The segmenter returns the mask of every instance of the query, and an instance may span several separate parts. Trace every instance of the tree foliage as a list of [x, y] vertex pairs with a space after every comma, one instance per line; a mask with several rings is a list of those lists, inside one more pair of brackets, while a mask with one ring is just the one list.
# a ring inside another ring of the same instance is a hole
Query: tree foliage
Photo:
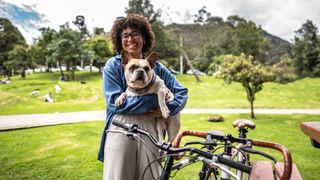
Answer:
[[211, 15], [211, 13], [206, 10], [206, 6], [203, 6], [199, 11], [198, 9], [198, 14], [194, 15], [195, 19], [194, 18], [194, 23], [203, 24], [205, 24], [207, 22]]
[[306, 76], [316, 77], [320, 77], [320, 56], [319, 47], [320, 47], [317, 32], [318, 34], [318, 29], [313, 23], [311, 20], [307, 20], [307, 22], [303, 24], [301, 28], [296, 31], [296, 34], [294, 39], [294, 43], [292, 47], [294, 60], [297, 74], [303, 77]]
[[263, 32], [262, 28], [257, 26], [254, 22], [250, 21], [241, 20], [236, 23], [232, 38], [233, 48], [233, 54], [239, 55], [243, 53], [248, 56], [250, 55], [254, 57], [254, 59], [257, 59], [262, 61], [266, 61], [266, 51], [269, 45], [269, 43], [265, 37], [263, 36]]
[[91, 57], [93, 60], [93, 62], [92, 63], [98, 67], [99, 67], [99, 73], [104, 65], [108, 58], [109, 58], [114, 54], [111, 43], [110, 42], [105, 36], [101, 35], [97, 35], [92, 38], [86, 41], [84, 45], [85, 49], [88, 49], [92, 51], [93, 53]]
[[158, 22], [161, 15], [161, 14], [160, 10], [155, 11], [153, 7], [153, 6], [149, 0], [129, 0], [129, 4], [125, 11], [126, 14], [130, 14], [132, 13], [139, 14], [144, 16], [148, 19], [151, 24]]
[[29, 49], [24, 46], [20, 45], [16, 45], [13, 50], [10, 51], [8, 55], [8, 60], [9, 61], [5, 62], [5, 66], [6, 66], [16, 71], [20, 71], [21, 76], [24, 80], [26, 77], [26, 70], [30, 68], [30, 69], [35, 67], [35, 64], [32, 57], [30, 53], [30, 49]]
[[222, 78], [228, 83], [235, 82], [239, 82], [243, 87], [247, 95], [247, 99], [250, 103], [251, 111], [251, 118], [255, 118], [254, 109], [254, 105], [253, 103], [255, 99], [255, 94], [260, 91], [261, 91], [263, 87], [263, 83], [264, 83], [270, 80], [270, 75], [266, 71], [264, 67], [258, 62], [254, 60], [252, 56], [247, 56], [244, 54], [239, 55], [241, 56], [227, 55], [223, 56], [223, 62], [220, 67], [218, 77]]
[[75, 75], [76, 65], [79, 64], [79, 63], [84, 52], [82, 47], [83, 43], [82, 36], [80, 32], [69, 29], [61, 29], [58, 34], [57, 38], [52, 41], [48, 47], [52, 53], [50, 57], [48, 58], [54, 62], [58, 63], [58, 64], [61, 70], [61, 64], [66, 64], [68, 70], [72, 71], [71, 72], [70, 77], [71, 75], [71, 80], [75, 80]]
[[38, 59], [37, 57], [36, 61], [38, 65], [42, 65], [46, 67], [46, 71], [49, 71], [49, 68], [52, 67], [54, 62], [51, 56], [54, 51], [54, 49], [50, 48], [50, 44], [53, 43], [54, 40], [58, 38], [58, 33], [56, 30], [49, 28], [41, 28], [40, 31], [41, 31], [41, 35], [38, 40], [34, 47], [35, 51], [33, 52], [37, 53]]
[[13, 67], [8, 65], [12, 63], [5, 63], [10, 60], [8, 58], [8, 53], [12, 50], [13, 50], [16, 45], [19, 45], [27, 47], [26, 41], [25, 40], [18, 28], [13, 25], [8, 19], [0, 17], [0, 23], [1, 27], [0, 34], [0, 74], [5, 74], [9, 79], [12, 71], [11, 67]]
[[274, 79], [272, 80], [275, 82], [283, 84], [288, 83], [294, 81], [297, 77], [295, 73], [295, 69], [293, 61], [288, 54], [285, 54], [281, 56], [279, 62], [278, 62], [273, 65], [272, 66], [271, 71], [273, 74]]
[[139, 14], [144, 16], [148, 19], [152, 26], [152, 28], [155, 34], [155, 38], [156, 40], [154, 46], [153, 51], [155, 51], [159, 54], [161, 59], [176, 57], [178, 56], [179, 52], [178, 48], [178, 44], [174, 42], [170, 35], [168, 35], [168, 33], [164, 31], [164, 27], [163, 23], [160, 19], [161, 15], [161, 11], [159, 10], [154, 10], [153, 6], [149, 0], [130, 0], [125, 12], [128, 14], [132, 13]]

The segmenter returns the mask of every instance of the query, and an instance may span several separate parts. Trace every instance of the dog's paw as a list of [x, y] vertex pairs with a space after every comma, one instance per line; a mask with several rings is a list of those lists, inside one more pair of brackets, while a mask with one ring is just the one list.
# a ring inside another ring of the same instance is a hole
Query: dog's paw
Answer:
[[123, 103], [124, 102], [124, 98], [118, 97], [120, 98], [117, 98], [115, 102], [116, 106], [116, 107], [120, 107]]
[[165, 100], [166, 102], [170, 102], [174, 100], [174, 95], [170, 92], [171, 93], [166, 93]]
[[162, 113], [162, 117], [166, 119], [170, 116], [170, 112], [167, 108], [166, 110], [163, 110]]

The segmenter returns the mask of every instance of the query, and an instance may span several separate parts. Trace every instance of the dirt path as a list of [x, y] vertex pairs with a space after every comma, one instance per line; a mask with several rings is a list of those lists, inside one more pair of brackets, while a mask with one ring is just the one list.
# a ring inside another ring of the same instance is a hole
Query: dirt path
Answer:
[[[59, 113], [35, 114], [11, 115], [4, 115], [0, 116], [0, 131], [16, 129], [20, 129], [32, 127], [44, 126], [51, 125], [72, 123], [94, 121], [105, 120], [105, 110], [98, 110], [96, 111], [83, 111], [79, 112]], [[255, 109], [255, 114], [320, 114], [320, 109]], [[185, 114], [210, 113], [225, 114], [229, 114], [250, 113], [249, 109], [207, 109], [193, 108], [183, 109], [182, 113]]]

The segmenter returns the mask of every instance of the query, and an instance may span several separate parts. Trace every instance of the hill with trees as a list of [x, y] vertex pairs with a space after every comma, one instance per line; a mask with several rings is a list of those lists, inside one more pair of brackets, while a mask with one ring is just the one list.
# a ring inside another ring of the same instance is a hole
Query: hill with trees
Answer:
[[[234, 54], [238, 55], [247, 50], [253, 50], [247, 54], [255, 55], [259, 60], [265, 64], [271, 65], [279, 61], [282, 54], [290, 54], [290, 48], [291, 44], [289, 42], [269, 33], [256, 25], [252, 22], [241, 18], [241, 21], [246, 27], [251, 25], [253, 33], [247, 32], [249, 28], [245, 27], [245, 31], [239, 30], [239, 24], [232, 24], [230, 20], [224, 21], [219, 17], [213, 17], [204, 24], [195, 23], [193, 24], [172, 24], [165, 26], [165, 30], [173, 39], [176, 45], [182, 44], [182, 48], [187, 52], [189, 56], [194, 62], [198, 69], [202, 71], [208, 71], [206, 69], [212, 60], [213, 57], [223, 54]], [[178, 63], [176, 62], [173, 67], [177, 69]]]

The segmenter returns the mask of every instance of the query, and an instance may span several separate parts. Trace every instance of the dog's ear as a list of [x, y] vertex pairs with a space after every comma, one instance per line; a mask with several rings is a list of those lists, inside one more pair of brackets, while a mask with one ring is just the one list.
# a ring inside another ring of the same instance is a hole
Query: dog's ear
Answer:
[[122, 65], [126, 65], [132, 57], [131, 56], [129, 52], [125, 50], [122, 50], [121, 53], [121, 61]]
[[155, 65], [155, 63], [158, 58], [158, 54], [154, 52], [152, 52], [147, 58], [147, 60], [149, 63], [152, 69]]

